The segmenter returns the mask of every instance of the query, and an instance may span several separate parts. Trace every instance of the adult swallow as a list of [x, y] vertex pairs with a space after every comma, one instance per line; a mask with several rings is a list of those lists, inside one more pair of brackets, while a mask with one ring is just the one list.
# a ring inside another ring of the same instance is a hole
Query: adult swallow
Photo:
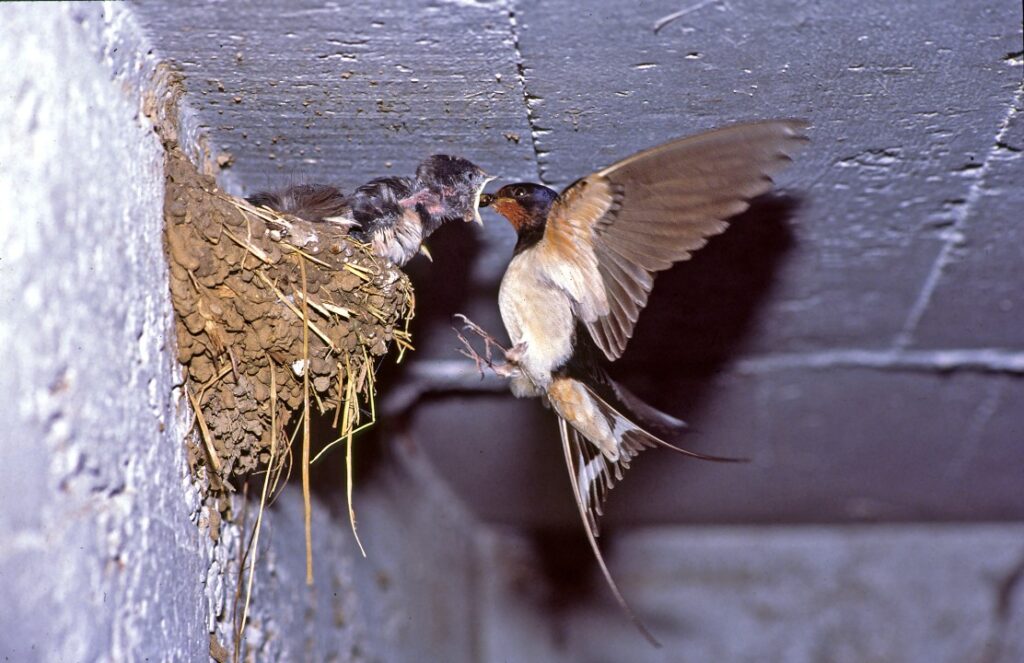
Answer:
[[464, 158], [445, 155], [434, 155], [420, 163], [415, 177], [387, 177], [375, 179], [359, 187], [348, 197], [335, 187], [324, 185], [301, 185], [289, 187], [278, 193], [270, 192], [257, 193], [247, 200], [254, 205], [264, 205], [278, 212], [291, 214], [311, 221], [333, 222], [347, 226], [352, 237], [369, 245], [374, 254], [403, 267], [417, 252], [430, 256], [422, 242], [444, 223], [454, 220], [481, 222], [478, 210], [482, 189], [491, 178], [479, 167]]
[[510, 221], [518, 236], [514, 254], [500, 285], [499, 306], [502, 319], [513, 346], [506, 354], [511, 389], [517, 397], [540, 396], [555, 410], [574, 495], [592, 549], [616, 599], [650, 641], [658, 644], [628, 607], [605, 564], [596, 541], [598, 519], [604, 497], [642, 449], [659, 445], [692, 456], [713, 460], [733, 460], [699, 455], [671, 445], [650, 431], [680, 428], [682, 422], [647, 405], [610, 379], [598, 360], [614, 361], [622, 355], [652, 288], [655, 274], [690, 256], [727, 227], [727, 219], [749, 208], [749, 200], [771, 189], [771, 175], [784, 168], [806, 140], [804, 120], [777, 120], [736, 125], [677, 140], [639, 153], [575, 182], [560, 193], [536, 183], [511, 184], [480, 200]]

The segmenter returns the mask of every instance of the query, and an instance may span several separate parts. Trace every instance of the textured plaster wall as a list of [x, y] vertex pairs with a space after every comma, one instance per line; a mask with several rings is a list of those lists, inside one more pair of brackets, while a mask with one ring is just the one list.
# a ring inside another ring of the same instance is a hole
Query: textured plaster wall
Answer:
[[162, 246], [162, 151], [155, 135], [139, 114], [142, 77], [148, 66], [122, 10], [111, 6], [25, 5], [0, 8], [0, 128], [0, 307], [0, 413], [3, 461], [0, 465], [0, 586], [0, 655], [11, 661], [200, 660], [206, 655], [206, 607], [201, 599], [207, 563], [202, 535], [191, 520], [196, 498], [186, 479], [183, 449], [184, 420], [173, 395], [178, 373], [168, 344], [172, 330]]
[[[189, 413], [182, 404], [162, 238], [163, 157], [160, 142], [142, 109], [146, 100], [167, 90], [156, 84], [157, 62], [127, 6], [107, 3], [63, 4], [0, 6], [0, 256], [0, 588], [0, 658], [6, 661], [204, 661], [230, 643], [240, 543], [249, 532], [222, 522], [216, 544], [209, 535], [209, 515], [186, 466], [183, 442], [189, 430]], [[260, 660], [408, 660], [425, 651], [438, 660], [469, 660], [474, 644], [469, 571], [473, 569], [469, 518], [412, 463], [379, 471], [372, 490], [357, 497], [372, 562], [357, 556], [345, 513], [315, 500], [316, 587], [304, 586], [301, 501], [294, 490], [286, 490], [265, 521], [247, 647]], [[178, 132], [189, 152], [202, 157], [204, 136], [185, 107]], [[341, 475], [335, 467], [324, 481], [329, 495]]]

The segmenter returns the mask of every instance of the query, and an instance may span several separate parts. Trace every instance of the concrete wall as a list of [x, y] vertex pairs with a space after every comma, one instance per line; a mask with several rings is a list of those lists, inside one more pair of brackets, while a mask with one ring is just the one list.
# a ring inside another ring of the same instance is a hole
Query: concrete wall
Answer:
[[[578, 568], [588, 549], [565, 536], [539, 544], [520, 530], [495, 530], [483, 541], [481, 592], [486, 660], [609, 662], [735, 662], [862, 663], [869, 661], [900, 663], [1012, 663], [1024, 659], [1024, 527], [982, 526], [890, 526], [725, 527], [667, 527], [626, 529], [603, 542], [613, 557], [612, 568], [625, 595], [663, 643], [661, 650], [646, 645], [610, 598], [599, 577]], [[557, 592], [549, 589], [552, 575], [560, 576]]]
[[[590, 168], [673, 134], [752, 116], [801, 114], [816, 120], [815, 149], [783, 179], [792, 196], [768, 203], [659, 285], [622, 372], [640, 391], [694, 422], [696, 448], [752, 455], [752, 466], [731, 469], [642, 458], [613, 496], [603, 545], [625, 593], [667, 647], [649, 650], [609, 600], [581, 540], [547, 412], [494, 392], [454, 362], [448, 317], [460, 309], [494, 325], [493, 290], [512, 237], [493, 221], [481, 237], [451, 232], [437, 238], [435, 266], [417, 265], [419, 361], [386, 376], [390, 399], [383, 433], [367, 442], [355, 503], [368, 559], [357, 556], [335, 459], [315, 471], [316, 587], [305, 588], [299, 495], [288, 489], [267, 516], [247, 644], [256, 660], [552, 660], [1019, 661], [1024, 655], [1022, 452], [1020, 294], [1021, 55], [1019, 6], [1014, 3], [764, 3], [733, 1], [690, 6], [511, 2], [392, 2], [366, 7], [306, 2], [270, 9], [260, 3], [0, 5], [0, 441], [0, 655], [12, 661], [205, 660], [215, 642], [229, 645], [242, 528], [225, 523], [216, 542], [183, 458], [189, 416], [180, 399], [161, 237], [162, 166], [159, 143], [140, 109], [160, 57], [174, 58], [190, 91], [180, 117], [183, 141], [198, 156], [234, 155], [222, 184], [239, 192], [298, 177], [351, 184], [377, 174], [405, 172], [426, 152], [457, 150], [503, 176], [563, 183]], [[722, 522], [815, 521], [816, 526], [694, 526]], [[864, 520], [945, 521], [942, 525], [836, 526]], [[655, 33], [656, 20], [688, 10]]]
[[[425, 154], [449, 150], [476, 160], [504, 182], [535, 178], [558, 187], [643, 147], [732, 121], [778, 116], [802, 116], [813, 122], [811, 147], [778, 180], [782, 194], [764, 200], [688, 262], [660, 276], [628, 351], [613, 371], [637, 392], [693, 424], [686, 443], [701, 451], [751, 457], [742, 468], [638, 458], [637, 478], [617, 490], [609, 518], [627, 523], [1024, 519], [1018, 469], [1024, 461], [1024, 425], [1019, 408], [1024, 370], [1024, 243], [1017, 218], [1024, 203], [1022, 168], [1021, 6], [1016, 0], [889, 2], [650, 1], [641, 3], [514, 0], [324, 3], [304, 0], [283, 6], [224, 2], [144, 3], [138, 8], [158, 47], [185, 72], [196, 112], [219, 146], [232, 154], [237, 185], [248, 190], [298, 179], [335, 182], [348, 189], [369, 177], [410, 172]], [[489, 521], [535, 525], [576, 522], [571, 502], [550, 510], [536, 492], [564, 494], [555, 426], [533, 403], [458, 394], [415, 409], [417, 438], [464, 499]], [[510, 254], [515, 234], [498, 216], [486, 212], [482, 233], [446, 228], [431, 239], [435, 263], [411, 263], [419, 307], [414, 360], [395, 382], [451, 391], [450, 376], [461, 366], [469, 378], [455, 385], [464, 391], [482, 386], [455, 350], [450, 315], [458, 311], [497, 331], [496, 285]], [[467, 461], [466, 444], [486, 450], [488, 465]], [[518, 422], [495, 430], [493, 419]]]
[[173, 394], [179, 373], [169, 343], [173, 333], [162, 245], [162, 150], [151, 128], [138, 116], [148, 63], [124, 11], [105, 6], [23, 5], [0, 8], [0, 90], [0, 196], [4, 201], [0, 222], [0, 416], [3, 423], [3, 462], [0, 466], [0, 583], [5, 589], [0, 608], [0, 654], [12, 661], [160, 660], [202, 660], [208, 648], [206, 607], [201, 600], [209, 561], [204, 539], [192, 520], [197, 497], [185, 474], [183, 447], [184, 417]]
[[[163, 157], [160, 142], [142, 111], [144, 97], [157, 92], [153, 79], [157, 62], [128, 8], [119, 4], [94, 3], [0, 6], [0, 235], [0, 450], [0, 658], [6, 661], [209, 661], [212, 633], [218, 644], [231, 645], [240, 542], [249, 532], [223, 522], [216, 543], [209, 534], [210, 515], [186, 466], [184, 442], [190, 417], [182, 402], [162, 240]], [[305, 587], [299, 495], [288, 489], [267, 516], [247, 644], [258, 660], [402, 660], [424, 650], [440, 660], [468, 660], [475, 640], [470, 621], [472, 545], [467, 516], [408, 466], [383, 470], [357, 504], [372, 562], [357, 557], [345, 513], [315, 501], [317, 586]], [[186, 111], [180, 133], [197, 154], [199, 133]], [[414, 592], [430, 582], [431, 593]]]

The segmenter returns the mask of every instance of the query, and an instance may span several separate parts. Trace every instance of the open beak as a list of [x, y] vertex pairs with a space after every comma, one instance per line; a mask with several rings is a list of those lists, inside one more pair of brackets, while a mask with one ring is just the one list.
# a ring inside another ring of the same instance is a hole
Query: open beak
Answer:
[[472, 221], [483, 227], [483, 222], [479, 212], [479, 208], [489, 206], [493, 200], [493, 196], [489, 194], [484, 194], [483, 190], [486, 185], [496, 177], [486, 177], [479, 186], [475, 193], [473, 208], [472, 213], [472, 217], [467, 219], [467, 221]]

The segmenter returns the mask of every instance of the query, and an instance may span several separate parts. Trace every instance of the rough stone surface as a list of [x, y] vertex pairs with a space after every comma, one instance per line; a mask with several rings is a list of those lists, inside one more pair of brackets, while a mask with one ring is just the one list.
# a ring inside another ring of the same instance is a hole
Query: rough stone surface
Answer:
[[[1024, 99], [1019, 87], [1014, 102], [1008, 109], [982, 166], [970, 172], [970, 185], [965, 196], [949, 201], [949, 217], [943, 252], [934, 264], [935, 280], [920, 307], [920, 321], [914, 340], [915, 347], [1021, 348], [1024, 313], [1024, 290], [1021, 286], [1020, 266], [1024, 263], [1024, 226], [1011, 211], [1024, 209], [1024, 188], [1020, 185], [1024, 172]], [[1024, 76], [1020, 62], [1023, 57], [1019, 51], [1004, 57], [1005, 66], [1016, 66], [1017, 76]]]
[[169, 343], [173, 332], [162, 243], [162, 151], [148, 124], [139, 120], [141, 77], [147, 66], [125, 11], [103, 6], [23, 5], [2, 7], [0, 90], [0, 194], [5, 202], [0, 215], [0, 410], [4, 457], [0, 470], [0, 583], [6, 588], [0, 610], [0, 655], [10, 661], [202, 660], [208, 648], [202, 596], [206, 565], [202, 535], [190, 520], [193, 499], [185, 474], [182, 419], [173, 392], [179, 375]]
[[[962, 373], [939, 377], [925, 373], [839, 368], [808, 374], [800, 370], [722, 376], [710, 383], [688, 381], [654, 395], [665, 404], [682, 399], [699, 404], [684, 413], [695, 432], [684, 441], [694, 451], [749, 458], [743, 465], [705, 464], [653, 449], [636, 459], [625, 480], [613, 490], [605, 510], [608, 524], [665, 523], [878, 521], [1024, 519], [1019, 469], [1024, 463], [1019, 403], [1024, 399], [1024, 385], [1016, 378]], [[413, 430], [434, 430], [472, 410], [475, 416], [462, 418], [464, 437], [458, 446], [438, 445], [431, 454], [441, 468], [473, 461], [475, 472], [450, 472], [451, 487], [486, 520], [547, 528], [579, 519], [571, 499], [554, 416], [530, 401], [506, 405], [501, 394], [447, 399], [413, 414]], [[532, 462], [509, 465], [491, 437], [495, 421], [506, 417], [525, 429], [539, 431], [522, 442], [523, 452], [531, 455]], [[736, 411], [771, 411], [773, 416], [734, 416]], [[701, 405], [705, 389], [713, 393], [716, 407]], [[845, 412], [824, 416], [838, 402]]]

